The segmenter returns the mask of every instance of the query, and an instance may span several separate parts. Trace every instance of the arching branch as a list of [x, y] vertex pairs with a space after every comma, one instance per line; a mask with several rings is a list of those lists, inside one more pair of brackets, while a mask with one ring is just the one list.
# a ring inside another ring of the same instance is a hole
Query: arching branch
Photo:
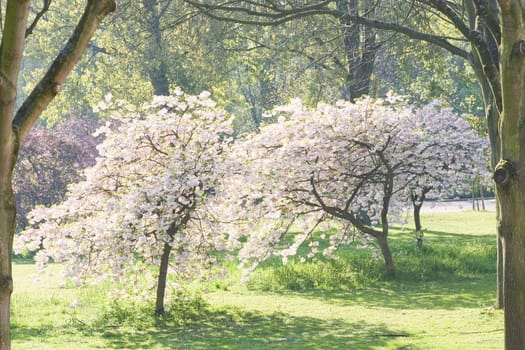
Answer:
[[17, 112], [13, 121], [13, 128], [18, 131], [21, 142], [25, 137], [38, 117], [60, 91], [63, 83], [86, 49], [93, 35], [99, 24], [106, 15], [115, 10], [116, 4], [114, 0], [90, 0], [87, 5], [81, 18], [73, 34], [68, 42], [55, 59], [47, 72], [24, 102]]
[[[210, 4], [203, 1], [195, 0], [184, 0], [189, 4], [200, 10], [201, 12], [214, 19], [250, 25], [273, 26], [285, 23], [296, 19], [308, 17], [316, 15], [328, 15], [346, 22], [350, 22], [381, 30], [395, 32], [403, 34], [412, 39], [425, 41], [436, 45], [448, 51], [453, 54], [469, 60], [469, 53], [465, 50], [453, 44], [444, 37], [421, 32], [409, 27], [396, 23], [373, 19], [368, 18], [333, 8], [329, 6], [333, 1], [327, 0], [297, 8], [289, 7], [283, 7], [272, 2], [265, 2], [265, 5], [254, 1], [234, 1], [223, 4]], [[244, 17], [235, 15], [240, 14], [246, 16]]]

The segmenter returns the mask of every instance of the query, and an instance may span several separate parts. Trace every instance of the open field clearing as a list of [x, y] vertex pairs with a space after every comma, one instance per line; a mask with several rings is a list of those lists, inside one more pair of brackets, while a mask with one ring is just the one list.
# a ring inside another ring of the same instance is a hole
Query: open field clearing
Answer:
[[423, 226], [427, 228], [422, 251], [416, 249], [410, 229], [396, 229], [391, 236], [392, 248], [398, 273], [396, 280], [386, 280], [381, 276], [382, 262], [369, 257], [371, 252], [345, 248], [337, 261], [314, 261], [302, 265], [293, 263], [283, 266], [274, 261], [267, 264], [254, 274], [247, 284], [239, 284], [236, 270], [231, 277], [207, 287], [202, 296], [174, 304], [164, 318], [154, 319], [151, 306], [116, 305], [110, 301], [108, 285], [76, 287], [68, 284], [61, 288], [57, 265], [50, 268], [54, 275], [40, 274], [38, 284], [33, 282], [39, 273], [32, 264], [17, 263], [14, 268], [15, 284], [12, 315], [13, 349], [298, 349], [501, 349], [503, 345], [503, 313], [492, 308], [495, 295], [495, 212], [464, 212], [427, 213], [423, 217]]

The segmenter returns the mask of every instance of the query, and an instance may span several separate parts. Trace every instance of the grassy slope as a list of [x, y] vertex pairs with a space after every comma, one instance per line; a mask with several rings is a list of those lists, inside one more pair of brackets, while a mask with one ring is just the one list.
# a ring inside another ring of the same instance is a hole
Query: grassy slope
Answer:
[[[392, 235], [394, 258], [400, 271], [398, 281], [367, 279], [357, 288], [342, 284], [340, 288], [331, 280], [320, 288], [304, 287], [300, 284], [264, 292], [260, 286], [280, 284], [273, 271], [260, 272], [255, 290], [231, 283], [227, 291], [215, 291], [204, 296], [211, 305], [184, 309], [185, 320], [167, 318], [156, 323], [138, 311], [137, 315], [95, 322], [104, 310], [99, 304], [108, 304], [105, 288], [58, 288], [58, 277], [42, 276], [39, 284], [33, 285], [34, 266], [30, 265], [15, 265], [16, 289], [13, 298], [13, 349], [20, 349], [254, 349], [502, 349], [503, 330], [502, 312], [490, 309], [494, 297], [495, 277], [493, 265], [495, 220], [493, 212], [465, 212], [425, 215], [423, 225], [428, 228], [425, 238], [425, 252], [414, 250], [408, 231], [396, 230]], [[324, 274], [313, 267], [295, 271], [293, 265], [284, 276], [305, 280], [303, 273]], [[77, 308], [67, 306], [76, 299], [79, 303]], [[353, 256], [354, 250], [350, 249], [342, 256]], [[369, 269], [380, 268], [380, 261]]]

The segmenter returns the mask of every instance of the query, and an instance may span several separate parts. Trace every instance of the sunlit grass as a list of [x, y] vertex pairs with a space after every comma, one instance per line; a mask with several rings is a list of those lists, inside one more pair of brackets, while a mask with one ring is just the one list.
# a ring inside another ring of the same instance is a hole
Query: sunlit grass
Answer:
[[15, 292], [13, 296], [13, 349], [22, 349], [265, 349], [501, 349], [503, 340], [502, 312], [491, 309], [495, 296], [495, 214], [491, 212], [462, 212], [425, 215], [422, 223], [426, 230], [423, 250], [415, 247], [410, 227], [397, 227], [391, 233], [391, 243], [398, 275], [396, 280], [384, 280], [382, 261], [370, 258], [370, 252], [348, 247], [340, 251], [340, 259], [315, 261], [303, 265], [291, 263], [283, 267], [276, 261], [255, 273], [249, 285], [241, 285], [233, 278], [208, 284], [208, 293], [192, 299], [172, 299], [170, 308], [165, 318], [154, 318], [151, 304], [116, 303], [108, 296], [109, 286], [61, 287], [57, 266], [52, 267], [53, 276], [42, 275], [38, 284], [33, 283], [35, 267], [29, 264], [15, 264]]

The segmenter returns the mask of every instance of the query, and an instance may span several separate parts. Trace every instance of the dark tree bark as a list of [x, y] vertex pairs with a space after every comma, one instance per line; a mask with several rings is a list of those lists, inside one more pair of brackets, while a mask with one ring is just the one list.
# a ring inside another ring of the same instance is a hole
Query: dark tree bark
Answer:
[[421, 219], [421, 215], [420, 217], [421, 210], [423, 203], [423, 201], [419, 201], [421, 202], [413, 202], [413, 211], [415, 228], [416, 232], [420, 232], [422, 230]]
[[[187, 224], [191, 219], [191, 213], [195, 208], [195, 202], [191, 201], [190, 205], [184, 206], [179, 210], [182, 215], [180, 222], [173, 222], [167, 232], [170, 241], [164, 242], [163, 249], [159, 269], [159, 274], [157, 280], [157, 284], [155, 308], [155, 316], [162, 316], [165, 312], [165, 295], [167, 283], [168, 272], [170, 256], [173, 249], [171, 242], [177, 232]], [[193, 194], [189, 197], [193, 198]]]
[[379, 246], [384, 260], [385, 265], [386, 275], [389, 278], [393, 278], [396, 274], [392, 255], [388, 243], [388, 237], [382, 234], [376, 237]]
[[153, 86], [154, 94], [158, 96], [165, 96], [169, 95], [170, 82], [169, 78], [168, 69], [163, 51], [161, 20], [167, 10], [167, 6], [157, 3], [157, 0], [142, 0], [148, 25], [148, 29], [150, 34], [149, 40], [150, 56], [150, 62], [147, 63], [147, 73]]
[[518, 0], [500, 0], [501, 22], [502, 31], [500, 52], [501, 76], [503, 111], [501, 115], [499, 126], [499, 134], [501, 146], [500, 161], [496, 167], [494, 174], [494, 180], [497, 186], [498, 202], [500, 206], [498, 228], [503, 250], [505, 329], [505, 348], [509, 350], [525, 349], [525, 201], [525, 170], [523, 166], [525, 162], [525, 45], [524, 37], [525, 31], [525, 23], [523, 19], [522, 2]]
[[[346, 18], [341, 18], [340, 22], [343, 26], [344, 38], [343, 37], [345, 51], [347, 60], [348, 73], [345, 79], [345, 99], [352, 101], [369, 94], [371, 79], [375, 63], [375, 60], [379, 46], [376, 43], [376, 35], [374, 30], [369, 27], [353, 23]], [[358, 0], [343, 1], [339, 0], [336, 5], [340, 11], [348, 13], [354, 16], [359, 16], [359, 8], [360, 4]]]
[[169, 243], [164, 243], [159, 270], [159, 273], [157, 285], [156, 299], [155, 310], [155, 315], [158, 316], [165, 314], [165, 307], [164, 303], [166, 286], [167, 279], [167, 275], [169, 264], [169, 260], [172, 248]]

